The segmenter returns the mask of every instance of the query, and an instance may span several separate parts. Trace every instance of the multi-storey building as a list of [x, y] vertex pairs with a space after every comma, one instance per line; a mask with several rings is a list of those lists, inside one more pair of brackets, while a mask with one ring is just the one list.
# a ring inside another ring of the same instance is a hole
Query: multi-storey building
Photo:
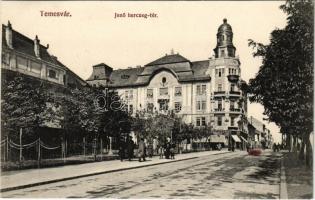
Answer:
[[[9, 21], [7, 25], [2, 25], [2, 47], [1, 54], [2, 58], [1, 65], [1, 75], [2, 80], [10, 80], [16, 76], [24, 76], [30, 81], [39, 81], [47, 85], [48, 91], [45, 91], [55, 95], [64, 95], [65, 89], [70, 87], [75, 88], [82, 87], [88, 84], [58, 60], [55, 56], [51, 55], [48, 51], [49, 46], [42, 46], [37, 35], [33, 40], [22, 34], [12, 29], [12, 26]], [[56, 121], [47, 121], [45, 133], [49, 132], [56, 133], [56, 129], [61, 129], [60, 124]]]
[[246, 118], [247, 112], [246, 94], [241, 89], [242, 84], [247, 84], [240, 79], [241, 72], [239, 59], [235, 54], [236, 49], [233, 44], [233, 33], [231, 27], [224, 18], [222, 25], [218, 28], [217, 39], [217, 45], [214, 51], [214, 56], [209, 59], [198, 61], [191, 61], [179, 54], [174, 54], [172, 50], [170, 55], [166, 55], [151, 62], [142, 67], [140, 66], [133, 68], [115, 70], [103, 63], [93, 66], [93, 71], [91, 76], [86, 80], [89, 84], [96, 87], [101, 86], [108, 88], [115, 89], [125, 102], [129, 111], [133, 113], [139, 110], [144, 110], [148, 112], [165, 112], [174, 111], [185, 123], [192, 124], [196, 127], [211, 127], [214, 133], [228, 136], [231, 132], [235, 141], [240, 142], [240, 138], [234, 135], [242, 135], [245, 141], [247, 137], [247, 126], [243, 126]]

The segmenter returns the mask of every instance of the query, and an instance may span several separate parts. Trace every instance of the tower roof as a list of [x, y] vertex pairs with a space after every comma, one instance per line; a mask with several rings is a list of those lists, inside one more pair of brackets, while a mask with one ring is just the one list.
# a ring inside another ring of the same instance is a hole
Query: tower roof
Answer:
[[223, 32], [232, 32], [232, 29], [231, 24], [230, 26], [227, 22], [227, 20], [225, 17], [223, 20], [223, 24], [220, 25], [218, 29], [218, 33]]

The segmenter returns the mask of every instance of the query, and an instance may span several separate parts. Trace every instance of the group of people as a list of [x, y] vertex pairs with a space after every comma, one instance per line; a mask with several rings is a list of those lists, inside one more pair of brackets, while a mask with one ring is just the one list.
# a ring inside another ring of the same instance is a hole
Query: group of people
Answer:
[[[126, 155], [125, 155], [127, 152], [127, 157], [130, 162], [133, 157], [134, 159], [134, 154], [135, 144], [130, 136], [127, 136], [126, 142], [124, 139], [120, 139], [119, 148], [119, 152], [120, 160], [122, 161], [124, 160]], [[141, 138], [138, 144], [137, 155], [139, 162], [145, 161], [146, 160], [146, 156], [152, 157], [154, 153], [153, 145], [150, 143], [147, 145], [144, 140], [145, 139]], [[165, 156], [166, 159], [175, 159], [175, 144], [171, 143], [169, 137], [164, 145], [159, 145], [157, 149], [158, 151], [158, 155], [162, 158]]]
[[279, 151], [284, 149], [284, 145], [279, 143], [277, 144], [278, 143], [274, 143], [272, 149], [273, 147], [273, 151], [275, 152], [279, 152]]
[[134, 147], [135, 145], [131, 137], [129, 136], [128, 135], [125, 142], [123, 139], [120, 140], [119, 145], [119, 153], [120, 159], [122, 162], [125, 158], [125, 155], [127, 151], [127, 157], [130, 162], [131, 160], [134, 156]]
[[165, 145], [160, 145], [158, 149], [160, 158], [161, 159], [165, 156], [166, 159], [175, 159], [175, 144], [173, 144], [168, 140]]

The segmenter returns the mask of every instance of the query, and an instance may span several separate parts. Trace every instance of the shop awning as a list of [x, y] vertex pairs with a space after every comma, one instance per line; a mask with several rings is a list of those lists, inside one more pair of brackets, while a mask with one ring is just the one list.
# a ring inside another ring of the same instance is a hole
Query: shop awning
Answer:
[[210, 143], [225, 143], [226, 141], [225, 136], [223, 135], [211, 135], [210, 138]]
[[234, 141], [237, 142], [241, 142], [241, 141], [237, 135], [231, 135]]
[[247, 143], [247, 141], [244, 137], [240, 136], [243, 141]]

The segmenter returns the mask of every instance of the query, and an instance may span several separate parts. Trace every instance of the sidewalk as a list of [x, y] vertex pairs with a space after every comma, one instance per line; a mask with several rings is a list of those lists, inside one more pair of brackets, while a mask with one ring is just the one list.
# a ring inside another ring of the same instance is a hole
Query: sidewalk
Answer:
[[175, 156], [176, 160], [165, 159], [161, 159], [157, 156], [152, 158], [147, 158], [147, 162], [139, 162], [135, 159], [132, 161], [123, 161], [117, 160], [98, 162], [76, 165], [71, 165], [58, 167], [38, 169], [32, 169], [17, 171], [10, 171], [1, 173], [1, 192], [24, 188], [51, 183], [89, 176], [113, 172], [125, 170], [130, 169], [139, 168], [147, 166], [151, 166], [165, 163], [176, 162], [183, 160], [193, 159], [199, 157], [212, 155], [219, 154], [228, 153], [227, 149], [220, 151], [208, 151], [192, 153], [183, 154], [179, 154]]
[[299, 160], [298, 161], [297, 155], [291, 152], [292, 153], [290, 153], [286, 151], [284, 153], [283, 151], [282, 166], [283, 171], [284, 169], [285, 178], [281, 180], [281, 185], [285, 186], [286, 191], [282, 192], [285, 194], [279, 197], [282, 197], [280, 198], [297, 199], [312, 199], [313, 197], [313, 173], [312, 169], [307, 168], [303, 162]]

